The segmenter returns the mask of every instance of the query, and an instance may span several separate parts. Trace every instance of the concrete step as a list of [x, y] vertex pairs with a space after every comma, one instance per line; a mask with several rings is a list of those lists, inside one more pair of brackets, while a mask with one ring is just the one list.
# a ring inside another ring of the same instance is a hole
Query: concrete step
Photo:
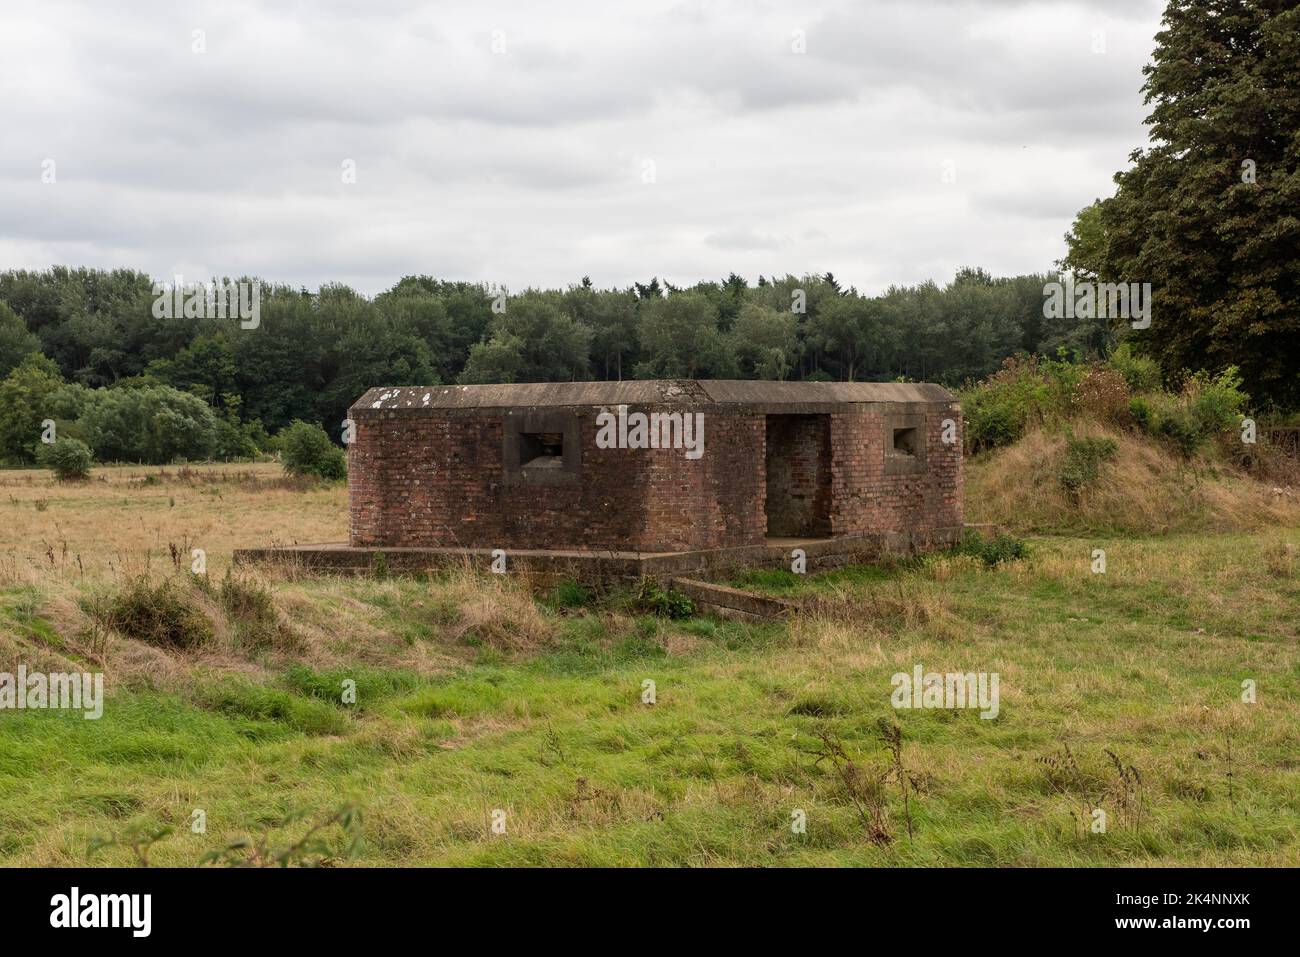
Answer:
[[768, 621], [784, 619], [799, 609], [799, 603], [785, 599], [699, 580], [675, 577], [668, 580], [669, 586], [687, 595], [701, 611], [746, 621]]

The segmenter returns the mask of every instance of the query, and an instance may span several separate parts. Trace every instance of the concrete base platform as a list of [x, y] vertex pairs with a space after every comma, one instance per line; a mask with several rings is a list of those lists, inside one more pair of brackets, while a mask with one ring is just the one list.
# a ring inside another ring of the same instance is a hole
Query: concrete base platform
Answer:
[[[648, 577], [669, 578], [717, 579], [744, 568], [790, 568], [794, 548], [804, 550], [809, 574], [848, 564], [868, 562], [891, 556], [907, 556], [948, 546], [961, 539], [963, 526], [913, 532], [811, 539], [770, 539], [763, 544], [734, 548], [662, 553], [580, 550], [506, 550], [507, 572], [525, 572], [544, 582], [569, 578], [591, 585], [605, 585]], [[309, 574], [350, 574], [417, 573], [462, 565], [490, 572], [494, 550], [481, 548], [360, 548], [341, 543], [235, 550], [235, 564], [279, 566]]]
[[790, 617], [798, 611], [800, 603], [788, 599], [696, 580], [678, 577], [668, 579], [669, 585], [689, 597], [698, 610], [720, 617], [749, 622], [771, 621]]

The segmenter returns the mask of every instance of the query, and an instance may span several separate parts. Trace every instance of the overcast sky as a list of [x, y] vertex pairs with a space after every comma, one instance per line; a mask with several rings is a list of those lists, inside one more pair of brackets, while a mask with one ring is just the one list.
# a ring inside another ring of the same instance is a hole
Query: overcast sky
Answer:
[[84, 2], [4, 0], [0, 17], [0, 269], [58, 264], [137, 268], [159, 278], [250, 274], [310, 287], [337, 280], [373, 294], [412, 272], [507, 285], [561, 287], [587, 274], [601, 287], [661, 276], [679, 285], [705, 278], [830, 271], [865, 292], [931, 278], [944, 283], [964, 264], [1010, 275], [1049, 268], [1077, 209], [1112, 190], [1111, 177], [1146, 140], [1140, 89], [1163, 5], [1160, 1], [850, 0], [679, 2], [417, 2], [374, 0], [286, 3]]

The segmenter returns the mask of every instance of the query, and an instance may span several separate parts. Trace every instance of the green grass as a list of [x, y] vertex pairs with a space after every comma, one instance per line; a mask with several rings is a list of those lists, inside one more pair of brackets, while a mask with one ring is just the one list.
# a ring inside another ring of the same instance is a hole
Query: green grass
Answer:
[[745, 571], [733, 577], [729, 584], [734, 587], [769, 592], [775, 594], [823, 593], [837, 588], [871, 584], [894, 579], [920, 566], [917, 560], [906, 560], [877, 565], [852, 565], [817, 574], [799, 574], [783, 569], [754, 569]]
[[[754, 627], [699, 618], [679, 622], [609, 614], [571, 589], [540, 599], [559, 623], [558, 637], [536, 656], [510, 655], [485, 646], [471, 662], [434, 677], [386, 667], [285, 668], [268, 684], [211, 672], [182, 694], [114, 689], [98, 722], [63, 713], [0, 712], [0, 862], [7, 864], [131, 864], [130, 851], [112, 846], [87, 859], [89, 841], [138, 825], [175, 827], [150, 853], [156, 865], [193, 865], [206, 851], [268, 830], [283, 845], [346, 803], [363, 809], [365, 844], [355, 862], [364, 865], [948, 865], [1293, 864], [1300, 856], [1300, 583], [1277, 556], [1300, 538], [1295, 532], [1133, 539], [1033, 538], [1031, 558], [989, 569], [973, 559], [946, 557], [882, 568], [847, 568], [820, 577], [751, 572], [737, 582], [781, 593], [900, 594], [924, 607], [914, 616]], [[876, 725], [893, 718], [903, 732], [903, 763], [919, 782], [909, 798], [915, 838], [908, 840], [898, 786], [885, 788], [888, 844], [872, 844], [835, 769], [814, 755], [819, 732], [832, 734], [861, 769], [880, 771], [888, 758]], [[969, 711], [891, 709], [891, 675], [919, 663], [934, 671], [998, 671], [1002, 714], [990, 722]], [[0, 598], [0, 621], [40, 638], [39, 601], [14, 589]], [[1078, 780], [1054, 782], [1044, 761], [1068, 746], [1078, 762]], [[1142, 792], [1125, 796], [1105, 750], [1140, 770]], [[431, 598], [421, 617], [432, 637], [412, 632], [410, 641], [435, 643], [445, 611]], [[1108, 812], [1107, 833], [1092, 834], [1080, 823], [1097, 806]], [[402, 604], [385, 591], [380, 620], [394, 624]], [[1107, 549], [1107, 574], [1089, 572], [1091, 549]], [[1256, 681], [1257, 704], [1240, 702], [1241, 681]], [[188, 829], [195, 808], [206, 811], [207, 834]], [[807, 814], [807, 833], [790, 830], [795, 809]], [[344, 681], [355, 681], [356, 704], [340, 700]], [[506, 834], [491, 832], [496, 809], [505, 811]], [[656, 704], [642, 703], [645, 681], [654, 682]], [[308, 812], [303, 822], [282, 823], [295, 809]], [[1139, 796], [1141, 815], [1123, 810]]]

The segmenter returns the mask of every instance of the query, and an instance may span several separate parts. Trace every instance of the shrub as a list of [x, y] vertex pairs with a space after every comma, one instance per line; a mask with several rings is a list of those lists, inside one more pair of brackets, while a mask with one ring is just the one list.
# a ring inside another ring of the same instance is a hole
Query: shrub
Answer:
[[87, 479], [94, 459], [90, 448], [77, 438], [57, 438], [53, 444], [43, 445], [37, 449], [37, 459], [41, 466], [52, 470], [57, 478], [62, 481]]
[[217, 419], [208, 404], [195, 396], [164, 385], [137, 386], [94, 390], [78, 425], [100, 462], [119, 461], [149, 464], [167, 464], [178, 459], [203, 460], [211, 457], [216, 445]]
[[1186, 458], [1191, 458], [1211, 436], [1237, 429], [1249, 397], [1240, 389], [1241, 378], [1234, 366], [1212, 378], [1201, 371], [1188, 378], [1181, 393], [1176, 397], [1158, 393], [1143, 399], [1130, 401], [1130, 411], [1136, 423], [1148, 433], [1163, 439], [1173, 446]]
[[217, 419], [214, 429], [214, 458], [224, 461], [251, 459], [257, 455], [258, 448], [248, 428], [228, 419]]
[[1129, 405], [1130, 399], [1130, 390], [1122, 374], [1099, 365], [1090, 368], [1080, 381], [1078, 386], [1076, 408], [1081, 415], [1117, 426], [1127, 426], [1131, 420]]
[[1127, 345], [1121, 345], [1104, 364], [1083, 365], [1064, 358], [1009, 357], [1000, 370], [979, 384], [967, 384], [961, 393], [967, 450], [972, 453], [1009, 445], [1019, 440], [1032, 427], [1068, 421], [1077, 416], [1124, 427], [1134, 424], [1149, 434], [1162, 437], [1189, 458], [1211, 436], [1237, 427], [1249, 397], [1241, 390], [1242, 378], [1234, 366], [1212, 377], [1201, 371], [1190, 376], [1177, 397], [1161, 391], [1159, 370], [1153, 361], [1133, 354]]
[[1191, 458], [1200, 446], [1203, 438], [1197, 423], [1190, 411], [1184, 407], [1173, 405], [1159, 412], [1154, 424], [1154, 434], [1167, 440], [1186, 458]]
[[1204, 372], [1192, 375], [1185, 387], [1184, 392], [1190, 412], [1202, 436], [1207, 438], [1211, 435], [1236, 428], [1240, 421], [1242, 410], [1248, 401], [1248, 397], [1240, 388], [1242, 380], [1236, 367], [1229, 367], [1211, 380]]
[[57, 421], [64, 417], [55, 408], [57, 396], [69, 388], [62, 382], [57, 366], [43, 354], [35, 353], [28, 356], [0, 382], [0, 459], [26, 465], [35, 462], [40, 443], [43, 418], [53, 418]]
[[1130, 392], [1137, 393], [1156, 391], [1160, 389], [1162, 382], [1159, 366], [1155, 361], [1144, 356], [1135, 355], [1128, 343], [1121, 343], [1104, 364], [1123, 378]]
[[1114, 440], [1106, 437], [1092, 438], [1076, 438], [1071, 430], [1067, 429], [1065, 454], [1059, 477], [1062, 486], [1076, 499], [1083, 490], [1094, 483], [1099, 476], [1101, 463], [1114, 459], [1119, 449]]
[[641, 582], [636, 593], [634, 603], [638, 609], [663, 617], [678, 619], [690, 617], [695, 611], [694, 604], [688, 596], [681, 592], [671, 588], [665, 589], [654, 578], [644, 578]]
[[963, 399], [963, 408], [965, 435], [970, 451], [974, 452], [982, 450], [1003, 447], [1011, 444], [1019, 438], [1023, 426], [1012, 408], [1006, 405], [979, 401], [975, 399]]
[[242, 637], [255, 646], [273, 643], [280, 634], [279, 621], [271, 593], [268, 589], [254, 580], [235, 577], [228, 569], [215, 595], [227, 617]]
[[1152, 431], [1153, 416], [1150, 404], [1147, 399], [1140, 397], [1135, 397], [1129, 400], [1129, 414], [1136, 425], [1142, 430], [1149, 433]]
[[989, 568], [1005, 562], [1020, 560], [1028, 557], [1029, 547], [1023, 540], [1000, 532], [991, 540], [986, 539], [974, 530], [968, 530], [959, 544], [952, 549], [954, 553], [979, 559]]
[[962, 398], [965, 433], [968, 449], [973, 452], [1009, 445], [1022, 435], [1029, 421], [1039, 417], [1048, 400], [1048, 390], [1034, 358], [1026, 359], [1011, 357], [1005, 360], [1001, 369], [976, 386], [968, 388]]
[[245, 435], [253, 445], [255, 451], [259, 454], [271, 451], [269, 447], [271, 443], [271, 439], [260, 419], [256, 418], [242, 424], [241, 429]]
[[288, 473], [298, 475], [312, 475], [329, 480], [346, 479], [346, 456], [342, 449], [334, 445], [325, 431], [318, 425], [296, 420], [278, 434], [284, 468]]
[[1077, 406], [1079, 385], [1088, 369], [1061, 358], [1056, 360], [1013, 356], [1005, 360], [1001, 369], [981, 383], [964, 389], [961, 397], [968, 451], [974, 452], [1005, 446], [1017, 441], [1030, 426], [1070, 417]]
[[146, 577], [139, 577], [129, 582], [125, 588], [108, 603], [109, 625], [127, 637], [169, 649], [193, 649], [206, 643], [214, 637], [212, 624], [199, 605], [191, 589], [173, 579], [164, 579], [155, 584]]

